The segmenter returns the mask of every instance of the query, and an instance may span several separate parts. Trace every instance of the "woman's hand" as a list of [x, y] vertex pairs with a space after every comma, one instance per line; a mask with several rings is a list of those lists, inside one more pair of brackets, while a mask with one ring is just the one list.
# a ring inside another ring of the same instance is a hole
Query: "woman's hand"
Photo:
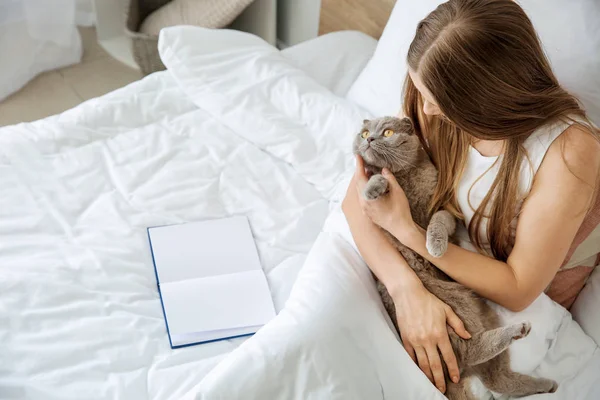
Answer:
[[368, 179], [365, 173], [364, 163], [361, 157], [357, 155], [357, 161], [354, 181], [359, 195], [361, 209], [373, 222], [392, 234], [396, 231], [402, 231], [415, 226], [412, 218], [408, 201], [406, 196], [393, 174], [387, 169], [382, 170], [382, 175], [388, 180], [388, 193], [375, 200], [366, 200], [362, 194], [367, 183]]
[[451, 308], [428, 291], [424, 286], [420, 284], [391, 293], [395, 306], [398, 325], [403, 344], [410, 357], [418, 364], [420, 368], [430, 380], [443, 394], [446, 389], [445, 380], [441, 362], [440, 353], [447, 366], [449, 375], [453, 382], [458, 382], [460, 377], [456, 358], [449, 339], [448, 325], [460, 336], [465, 339], [471, 338], [460, 319]]

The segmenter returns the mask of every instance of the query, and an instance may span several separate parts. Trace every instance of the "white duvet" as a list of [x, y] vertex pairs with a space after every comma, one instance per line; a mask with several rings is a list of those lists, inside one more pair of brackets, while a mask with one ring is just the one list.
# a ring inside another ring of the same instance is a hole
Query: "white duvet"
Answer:
[[[0, 129], [0, 399], [149, 399], [212, 398], [229, 399], [417, 399], [442, 398], [403, 351], [382, 308], [368, 269], [355, 251], [336, 202], [343, 193], [352, 162], [349, 141], [366, 112], [313, 81], [304, 72], [291, 66], [278, 51], [256, 38], [240, 32], [179, 28], [163, 31], [160, 53], [169, 70], [48, 119]], [[248, 216], [279, 315], [250, 339], [237, 339], [173, 350], [169, 346], [144, 228], [237, 214]], [[600, 384], [600, 355], [597, 346], [562, 309], [543, 296], [522, 315], [504, 317], [534, 320], [531, 341], [512, 348], [514, 368], [559, 380], [561, 385], [554, 399], [600, 398], [591, 391]]]

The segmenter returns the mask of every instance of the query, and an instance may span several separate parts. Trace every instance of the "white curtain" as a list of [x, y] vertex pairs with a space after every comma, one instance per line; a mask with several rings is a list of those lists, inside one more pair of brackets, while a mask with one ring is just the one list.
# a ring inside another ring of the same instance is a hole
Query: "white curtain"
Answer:
[[79, 62], [81, 58], [82, 51], [81, 40], [76, 25], [76, 0], [0, 0], [0, 100], [18, 90], [39, 73]]

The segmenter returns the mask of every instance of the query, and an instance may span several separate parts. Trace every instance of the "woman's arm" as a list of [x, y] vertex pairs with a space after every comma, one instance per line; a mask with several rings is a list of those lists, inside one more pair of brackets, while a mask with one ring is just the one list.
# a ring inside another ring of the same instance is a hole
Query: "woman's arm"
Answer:
[[445, 255], [440, 258], [432, 258], [426, 250], [424, 232], [418, 228], [408, 229], [404, 227], [391, 231], [400, 241], [423, 256], [451, 277], [483, 296], [513, 311], [519, 311], [527, 307], [538, 297], [551, 281], [560, 267], [591, 204], [600, 167], [600, 146], [594, 137], [577, 127], [571, 127], [552, 144], [536, 175], [532, 189], [519, 216], [514, 247], [506, 263], [451, 245]]
[[445, 392], [445, 383], [440, 356], [440, 352], [454, 382], [458, 382], [460, 376], [455, 356], [448, 338], [447, 324], [451, 326], [459, 335], [466, 339], [470, 337], [463, 324], [450, 307], [426, 290], [414, 272], [384, 234], [382, 230], [369, 219], [362, 211], [362, 198], [359, 194], [366, 181], [362, 159], [357, 161], [357, 171], [343, 202], [342, 207], [354, 239], [361, 254], [372, 271], [388, 290], [394, 302], [398, 326], [404, 347], [409, 355], [437, 387], [441, 392]]
[[422, 284], [414, 272], [408, 265], [402, 256], [387, 239], [381, 229], [360, 212], [359, 201], [355, 188], [355, 180], [350, 183], [352, 190], [343, 201], [342, 206], [354, 240], [363, 259], [378, 279], [382, 282], [392, 297], [406, 290], [410, 290]]

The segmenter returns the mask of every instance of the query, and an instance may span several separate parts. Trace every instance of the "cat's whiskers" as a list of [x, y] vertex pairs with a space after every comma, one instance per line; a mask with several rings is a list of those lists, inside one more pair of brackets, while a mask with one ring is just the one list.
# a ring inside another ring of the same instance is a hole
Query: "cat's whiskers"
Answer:
[[408, 165], [414, 168], [418, 168], [417, 167], [415, 164], [408, 162], [410, 161], [404, 160], [400, 160], [402, 164]]
[[397, 155], [393, 153], [386, 151], [389, 149], [385, 148], [384, 148], [379, 152], [378, 153], [388, 167], [394, 167], [397, 163]]
[[405, 153], [412, 153], [416, 152], [420, 150], [419, 148], [414, 148], [416, 149], [403, 149], [402, 152]]
[[404, 154], [400, 154], [392, 153], [388, 155], [386, 154], [381, 154], [383, 155], [385, 159], [390, 161], [390, 165], [397, 165], [401, 167], [402, 167], [405, 172], [407, 171], [407, 166], [409, 166], [413, 168], [417, 168], [417, 166], [410, 162]]

